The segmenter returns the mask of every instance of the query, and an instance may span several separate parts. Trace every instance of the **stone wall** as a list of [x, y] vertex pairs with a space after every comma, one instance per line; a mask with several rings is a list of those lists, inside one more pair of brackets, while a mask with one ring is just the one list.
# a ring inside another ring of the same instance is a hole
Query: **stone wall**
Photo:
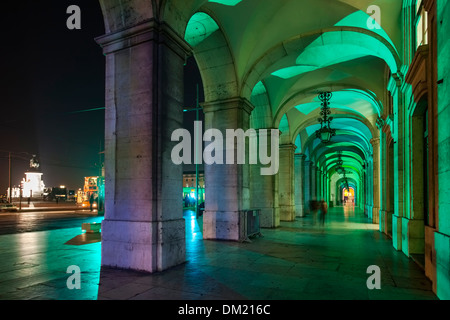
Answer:
[[450, 192], [450, 131], [447, 126], [450, 120], [450, 78], [449, 74], [450, 66], [450, 41], [449, 37], [450, 31], [450, 1], [446, 0], [439, 0], [437, 3], [437, 13], [438, 17], [437, 24], [438, 52], [438, 120], [438, 163], [439, 195], [439, 212], [437, 232], [435, 232], [435, 237], [437, 285], [437, 294], [440, 299], [450, 299], [450, 199], [448, 195]]

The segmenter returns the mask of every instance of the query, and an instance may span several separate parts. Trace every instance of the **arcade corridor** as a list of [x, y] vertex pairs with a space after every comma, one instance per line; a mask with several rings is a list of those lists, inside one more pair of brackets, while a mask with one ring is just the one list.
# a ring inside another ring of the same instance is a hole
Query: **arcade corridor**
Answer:
[[[274, 299], [301, 300], [375, 299], [380, 300], [419, 300], [438, 299], [431, 289], [431, 282], [425, 277], [424, 272], [413, 260], [393, 249], [389, 238], [379, 232], [361, 211], [353, 206], [331, 208], [324, 226], [315, 223], [311, 215], [286, 223], [275, 229], [262, 229], [263, 237], [253, 238], [251, 243], [243, 242], [206, 241], [201, 238], [202, 218], [196, 219], [193, 211], [184, 211], [187, 259], [185, 263], [163, 272], [151, 274], [105, 268], [101, 268], [101, 243], [97, 241], [74, 243], [71, 239], [80, 237], [80, 228], [75, 228], [0, 235], [0, 257], [2, 272], [0, 283], [0, 300], [116, 300], [135, 299], [168, 300]], [[82, 270], [80, 290], [69, 290], [66, 285], [68, 277], [66, 270], [68, 265], [78, 265]], [[366, 283], [370, 275], [366, 271], [371, 264], [380, 267], [380, 289], [369, 290]]]
[[[262, 229], [263, 237], [254, 238], [251, 243], [212, 241], [201, 240], [201, 217], [198, 224], [192, 211], [185, 211], [186, 232], [187, 262], [166, 272], [150, 275], [114, 270], [102, 270], [100, 277], [99, 299], [192, 300], [244, 299], [257, 300], [354, 300], [417, 300], [437, 299], [431, 288], [431, 284], [417, 264], [392, 248], [389, 239], [378, 231], [359, 210], [351, 206], [330, 209], [325, 226], [314, 225], [312, 216], [297, 219], [292, 223], [283, 223], [279, 229]], [[381, 289], [368, 290], [366, 283], [369, 276], [366, 272], [369, 265], [378, 265], [381, 271]]]
[[[105, 151], [105, 218], [102, 224], [102, 266], [160, 274], [143, 280], [165, 278], [164, 271], [196, 290], [197, 298], [217, 292], [254, 298], [283, 296], [289, 298], [323, 297], [372, 298], [430, 295], [428, 279], [433, 293], [440, 299], [450, 299], [450, 157], [449, 105], [450, 79], [449, 65], [450, 2], [442, 0], [279, 0], [100, 0], [105, 24], [105, 34], [95, 39], [104, 52], [106, 64]], [[182, 197], [184, 165], [204, 165], [205, 200], [200, 239], [194, 241], [185, 235]], [[183, 128], [186, 79], [198, 86], [202, 100], [195, 105], [203, 117], [194, 134]], [[311, 227], [310, 203], [323, 200], [330, 209], [329, 221], [324, 230]], [[260, 210], [259, 223], [266, 236], [249, 245], [239, 243], [247, 237], [250, 209]], [[372, 265], [380, 265], [384, 291], [366, 291], [364, 269]], [[200, 80], [193, 81], [186, 65], [194, 59]], [[252, 287], [239, 287], [235, 282], [247, 278], [252, 279]], [[222, 266], [219, 254], [228, 255], [229, 266]], [[143, 286], [142, 297], [154, 294]], [[198, 283], [195, 276], [209, 280]], [[107, 297], [108, 292], [101, 290], [101, 296]]]

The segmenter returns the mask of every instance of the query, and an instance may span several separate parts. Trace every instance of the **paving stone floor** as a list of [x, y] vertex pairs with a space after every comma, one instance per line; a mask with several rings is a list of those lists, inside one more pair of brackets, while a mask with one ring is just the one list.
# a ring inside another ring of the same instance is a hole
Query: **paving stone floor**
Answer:
[[[262, 229], [263, 237], [254, 238], [251, 243], [216, 241], [203, 241], [201, 235], [202, 219], [196, 220], [190, 211], [185, 211], [187, 262], [162, 273], [151, 274], [100, 268], [100, 242], [77, 245], [65, 244], [81, 233], [81, 229], [65, 229], [0, 236], [0, 299], [15, 300], [35, 299], [40, 300], [123, 300], [127, 299], [138, 300], [305, 300], [437, 300], [431, 289], [431, 284], [417, 264], [400, 252], [395, 251], [389, 238], [377, 231], [377, 226], [369, 223], [362, 213], [351, 207], [339, 207], [330, 209], [325, 226], [314, 224], [311, 216], [297, 218], [295, 222], [282, 222], [281, 227], [274, 229]], [[67, 285], [67, 268], [73, 264], [81, 268], [81, 290], [68, 290]], [[372, 265], [379, 266], [381, 273], [381, 290], [369, 290], [366, 283], [369, 276], [366, 269]]]

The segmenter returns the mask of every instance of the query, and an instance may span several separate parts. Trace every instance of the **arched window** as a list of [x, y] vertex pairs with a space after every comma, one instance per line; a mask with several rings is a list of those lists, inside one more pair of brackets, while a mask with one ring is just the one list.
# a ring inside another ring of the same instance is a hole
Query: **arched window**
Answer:
[[423, 0], [417, 0], [416, 5], [416, 16], [415, 20], [416, 32], [416, 48], [417, 48], [422, 45], [427, 45], [428, 43], [428, 14], [424, 7], [423, 2]]

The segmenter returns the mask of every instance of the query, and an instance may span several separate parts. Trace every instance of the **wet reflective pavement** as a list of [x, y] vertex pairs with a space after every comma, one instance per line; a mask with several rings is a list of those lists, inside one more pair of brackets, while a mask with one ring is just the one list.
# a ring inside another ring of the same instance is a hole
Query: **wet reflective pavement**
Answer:
[[103, 218], [98, 216], [96, 211], [92, 212], [88, 210], [73, 210], [49, 208], [47, 212], [45, 209], [39, 209], [39, 211], [32, 211], [25, 209], [21, 212], [0, 212], [0, 235], [11, 234], [26, 232], [31, 232], [53, 230], [57, 229], [74, 228], [78, 227], [84, 222], [100, 222]]
[[[251, 243], [244, 242], [204, 241], [201, 234], [202, 218], [196, 219], [192, 211], [185, 211], [187, 262], [162, 273], [151, 274], [100, 268], [100, 242], [78, 245], [65, 244], [70, 240], [81, 234], [81, 228], [75, 228], [5, 235], [0, 235], [0, 299], [79, 300], [126, 300], [239, 300], [243, 299], [260, 300], [316, 300], [377, 299], [382, 300], [417, 299], [422, 300], [437, 299], [431, 290], [431, 283], [417, 265], [402, 253], [393, 250], [390, 239], [377, 231], [377, 225], [369, 224], [363, 214], [352, 207], [331, 208], [324, 226], [314, 224], [314, 217], [299, 218], [294, 222], [283, 222], [281, 227], [274, 229], [262, 229], [263, 237], [254, 238]], [[72, 265], [79, 266], [81, 271], [81, 290], [71, 290], [67, 289], [67, 268]], [[369, 276], [366, 269], [372, 265], [379, 265], [381, 273], [381, 290], [369, 290], [366, 283]]]

